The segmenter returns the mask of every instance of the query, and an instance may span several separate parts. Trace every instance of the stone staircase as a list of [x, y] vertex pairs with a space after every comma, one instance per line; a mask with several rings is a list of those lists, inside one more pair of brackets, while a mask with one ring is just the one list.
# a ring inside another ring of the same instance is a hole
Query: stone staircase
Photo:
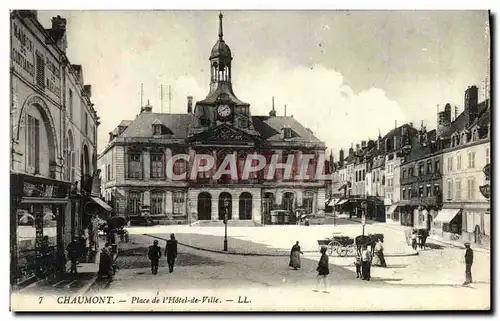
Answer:
[[[228, 227], [249, 227], [262, 226], [262, 224], [249, 220], [229, 220], [228, 223]], [[223, 221], [221, 220], [210, 221], [208, 220], [200, 220], [192, 223], [190, 226], [205, 227], [223, 227], [224, 225]]]

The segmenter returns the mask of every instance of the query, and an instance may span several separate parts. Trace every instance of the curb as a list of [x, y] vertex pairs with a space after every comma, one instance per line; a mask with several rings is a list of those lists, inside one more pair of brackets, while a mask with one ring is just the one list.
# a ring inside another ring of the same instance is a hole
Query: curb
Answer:
[[[217, 250], [208, 249], [186, 244], [181, 242], [177, 240], [180, 245], [197, 250], [215, 253], [231, 255], [246, 256], [269, 257], [289, 257], [289, 254], [275, 254], [253, 253], [242, 253], [228, 252]], [[418, 251], [413, 253], [399, 253], [389, 254], [383, 255], [386, 257], [398, 257], [415, 256], [419, 255]], [[145, 233], [142, 235], [161, 240], [167, 241], [167, 239]], [[318, 251], [302, 251], [305, 253], [318, 253]], [[355, 257], [353, 256], [347, 256], [347, 255], [343, 257]]]
[[[460, 249], [465, 250], [465, 246], [453, 244], [453, 243], [448, 242], [429, 237], [428, 239], [431, 241], [433, 241], [447, 246]], [[490, 250], [482, 248], [474, 248], [470, 247], [475, 251], [476, 251], [490, 254]]]

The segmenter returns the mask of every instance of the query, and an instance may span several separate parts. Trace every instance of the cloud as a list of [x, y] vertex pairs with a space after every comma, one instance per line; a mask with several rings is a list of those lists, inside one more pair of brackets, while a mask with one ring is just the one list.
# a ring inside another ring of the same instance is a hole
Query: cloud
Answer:
[[[328, 69], [321, 65], [301, 66], [290, 66], [279, 60], [272, 60], [268, 59], [257, 65], [245, 65], [239, 64], [233, 68], [233, 90], [239, 99], [251, 104], [251, 115], [267, 115], [271, 109], [272, 96], [275, 96], [275, 106], [278, 115], [284, 115], [284, 105], [287, 104], [287, 116], [292, 115], [306, 127], [310, 128], [318, 138], [326, 142], [327, 148], [337, 151], [342, 147], [347, 148], [353, 143], [377, 137], [379, 128], [383, 134], [393, 128], [396, 119], [399, 125], [406, 121], [404, 112], [397, 102], [390, 100], [382, 89], [372, 88], [356, 93], [345, 83], [342, 75], [337, 71]], [[209, 77], [207, 73], [203, 82], [192, 76], [182, 76], [175, 78], [158, 80], [156, 85], [151, 85], [151, 90], [160, 83], [171, 84], [172, 98], [171, 104], [173, 113], [186, 113], [186, 95], [194, 95], [194, 101], [202, 100], [208, 93]], [[164, 112], [168, 112], [168, 89], [164, 88], [164, 97], [163, 108]], [[153, 110], [159, 112], [159, 100]]]
[[398, 103], [389, 99], [383, 90], [378, 88], [372, 88], [356, 93], [345, 83], [342, 75], [338, 72], [319, 65], [290, 67], [276, 60], [267, 60], [262, 64], [242, 70], [236, 70], [232, 73], [236, 75], [233, 87], [237, 96], [241, 99], [250, 103], [252, 115], [267, 114], [271, 108], [271, 97], [275, 95], [275, 103], [278, 115], [284, 115], [284, 105], [287, 104], [287, 115], [292, 115], [305, 126], [313, 130], [317, 137], [326, 142], [328, 148], [338, 149], [368, 138], [376, 138], [379, 129], [383, 134], [394, 127], [395, 119], [400, 125], [406, 120], [405, 113]]

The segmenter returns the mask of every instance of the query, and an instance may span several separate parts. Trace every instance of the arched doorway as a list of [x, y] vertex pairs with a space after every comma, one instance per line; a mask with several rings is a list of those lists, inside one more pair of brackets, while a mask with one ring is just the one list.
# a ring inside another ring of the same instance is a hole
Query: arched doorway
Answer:
[[239, 198], [239, 219], [242, 220], [251, 220], [252, 218], [252, 196], [251, 194], [247, 192], [242, 192]]
[[[223, 220], [224, 218], [224, 213], [225, 215], [227, 209], [227, 214], [228, 220], [233, 218], [232, 217], [232, 195], [226, 192], [222, 192], [219, 197], [219, 220]], [[228, 206], [226, 210], [225, 201], [227, 200]]]
[[313, 192], [308, 191], [304, 193], [303, 198], [303, 207], [305, 211], [306, 214], [310, 214], [313, 213], [314, 205], [313, 207], [314, 200], [314, 196]]
[[211, 196], [208, 192], [203, 192], [198, 195], [197, 210], [198, 216], [198, 220], [211, 220], [211, 207], [212, 209], [211, 200]]
[[294, 203], [295, 199], [294, 197], [294, 193], [290, 192], [285, 192], [287, 193], [284, 193], [282, 201], [282, 206], [284, 210], [289, 210], [292, 214], [294, 210]]
[[479, 244], [481, 244], [481, 231], [479, 225], [476, 225], [474, 231], [474, 243]]

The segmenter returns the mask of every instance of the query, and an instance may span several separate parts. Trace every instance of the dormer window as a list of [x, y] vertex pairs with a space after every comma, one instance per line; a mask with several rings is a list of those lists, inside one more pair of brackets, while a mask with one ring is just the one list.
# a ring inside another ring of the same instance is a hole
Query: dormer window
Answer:
[[464, 131], [461, 135], [461, 144], [466, 144], [467, 142], [467, 135]]
[[479, 132], [477, 127], [476, 127], [472, 129], [472, 141], [475, 141], [479, 139]]
[[162, 133], [162, 125], [160, 124], [153, 124], [153, 135], [161, 135]]
[[284, 135], [284, 139], [290, 139], [292, 136], [292, 132], [291, 128], [287, 127], [286, 127], [284, 128], [283, 129]]

